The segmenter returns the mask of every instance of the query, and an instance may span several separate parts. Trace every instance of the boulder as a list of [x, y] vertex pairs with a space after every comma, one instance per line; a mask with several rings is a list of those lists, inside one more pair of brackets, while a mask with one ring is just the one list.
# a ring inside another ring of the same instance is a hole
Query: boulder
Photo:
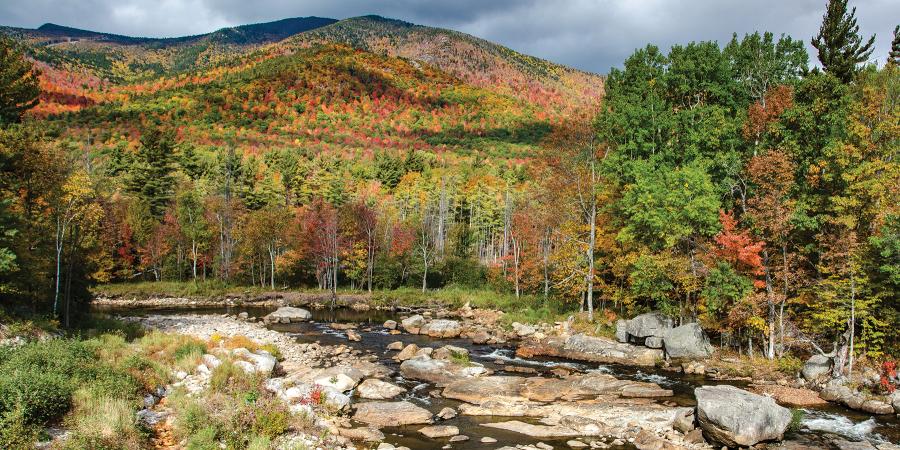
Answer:
[[446, 437], [455, 436], [459, 434], [459, 430], [457, 426], [441, 425], [434, 426], [428, 426], [417, 430], [422, 434], [429, 438], [439, 438]]
[[517, 334], [518, 337], [526, 337], [535, 334], [537, 330], [533, 326], [525, 324], [522, 324], [518, 322], [513, 322], [512, 327], [513, 331]]
[[[606, 338], [589, 336], [582, 334], [577, 334], [567, 337], [559, 350], [555, 348], [554, 339], [547, 339], [545, 350], [552, 350], [544, 354], [551, 356], [558, 356], [601, 363], [610, 362], [626, 362], [630, 364], [652, 366], [663, 357], [663, 351], [656, 349], [650, 349], [627, 344], [622, 344]], [[521, 353], [522, 346], [516, 355], [527, 357], [528, 355]]]
[[457, 416], [457, 411], [449, 407], [445, 407], [439, 411], [436, 416], [437, 417], [443, 420], [448, 420], [453, 418]]
[[385, 438], [384, 434], [375, 428], [362, 427], [360, 428], [351, 428], [353, 429], [342, 428], [337, 431], [339, 435], [355, 441], [374, 442], [382, 442]]
[[141, 410], [136, 413], [138, 421], [139, 421], [148, 426], [152, 427], [159, 423], [163, 421], [171, 414], [167, 411], [154, 411], [146, 408]]
[[255, 352], [251, 352], [244, 348], [237, 348], [232, 350], [232, 354], [250, 363], [250, 366], [244, 365], [240, 365], [247, 373], [260, 373], [267, 376], [272, 373], [277, 363], [277, 359], [266, 351], [262, 350], [258, 350]]
[[301, 308], [291, 307], [279, 307], [277, 310], [265, 316], [265, 321], [271, 323], [288, 323], [301, 322], [311, 320], [312, 316], [309, 311]]
[[521, 401], [525, 400], [520, 394], [523, 385], [524, 379], [520, 377], [508, 376], [488, 376], [471, 379], [463, 379], [452, 382], [446, 386], [442, 394], [446, 398], [455, 399], [474, 404], [481, 404], [485, 399], [500, 400]]
[[422, 315], [415, 315], [401, 321], [401, 327], [408, 332], [414, 334], [418, 334], [426, 322]]
[[376, 379], [367, 379], [357, 386], [357, 393], [360, 397], [365, 399], [384, 400], [392, 398], [406, 391], [406, 389], [387, 382]]
[[357, 381], [344, 373], [339, 373], [334, 375], [322, 377], [315, 380], [314, 384], [324, 387], [331, 388], [339, 392], [346, 392], [356, 387]]
[[894, 412], [894, 408], [889, 404], [885, 402], [877, 400], [871, 399], [863, 402], [859, 409], [872, 414], [883, 415], [891, 414]]
[[619, 319], [616, 323], [616, 333], [615, 335], [618, 342], [623, 343], [628, 343], [628, 338], [627, 327], [628, 321], [623, 319]]
[[446, 359], [461, 358], [468, 357], [469, 353], [467, 349], [451, 345], [447, 345], [440, 348], [434, 351], [431, 357], [435, 359]]
[[405, 361], [412, 358], [416, 356], [420, 349], [416, 344], [409, 344], [401, 350], [398, 354], [394, 356], [394, 359], [398, 361]]
[[664, 335], [662, 341], [666, 354], [671, 358], [706, 358], [711, 354], [713, 349], [699, 324], [695, 323], [689, 323], [669, 330]]
[[672, 328], [672, 320], [660, 312], [652, 312], [637, 316], [628, 321], [626, 328], [627, 333], [629, 336], [641, 339], [652, 336], [663, 337], [668, 330]]
[[649, 348], [658, 349], [663, 348], [663, 338], [655, 336], [651, 336], [646, 338], [644, 345]]
[[474, 332], [470, 337], [474, 344], [485, 344], [489, 342], [493, 337], [485, 330], [481, 329]]
[[489, 370], [478, 364], [472, 362], [468, 365], [456, 364], [446, 360], [437, 360], [425, 357], [417, 357], [405, 361], [401, 364], [400, 369], [401, 374], [406, 378], [433, 383], [441, 387], [445, 386], [451, 382], [461, 378], [467, 378], [480, 376], [489, 374]]
[[426, 334], [431, 337], [442, 338], [454, 338], [459, 336], [462, 330], [463, 329], [459, 321], [447, 319], [436, 319], [421, 327], [419, 334]]
[[900, 390], [896, 390], [890, 397], [892, 406], [894, 409], [896, 413], [900, 414]]
[[430, 412], [407, 401], [397, 402], [376, 402], [358, 403], [356, 409], [353, 419], [359, 422], [382, 427], [387, 427], [430, 423], [432, 416]]
[[347, 339], [351, 341], [357, 342], [361, 341], [362, 338], [360, 334], [354, 330], [347, 330], [346, 335], [347, 335]]
[[397, 328], [397, 322], [393, 320], [388, 320], [384, 322], [383, 326], [389, 330], [393, 330]]
[[322, 389], [323, 397], [322, 403], [327, 407], [335, 411], [343, 410], [350, 405], [351, 401], [350, 397], [335, 389], [330, 387], [325, 387]]
[[403, 343], [400, 341], [396, 341], [389, 344], [386, 348], [386, 350], [397, 351], [401, 351], [404, 347]]
[[823, 400], [842, 403], [848, 403], [854, 396], [854, 392], [839, 380], [830, 380], [820, 392], [819, 395]]
[[805, 362], [801, 371], [802, 377], [808, 381], [816, 381], [821, 377], [831, 372], [833, 364], [832, 358], [821, 354], [817, 354], [812, 356]]
[[776, 404], [773, 398], [755, 394], [729, 385], [716, 385], [695, 388], [695, 396], [697, 400], [697, 420], [709, 440], [731, 447], [752, 446], [761, 441], [781, 440], [792, 419], [791, 411]]

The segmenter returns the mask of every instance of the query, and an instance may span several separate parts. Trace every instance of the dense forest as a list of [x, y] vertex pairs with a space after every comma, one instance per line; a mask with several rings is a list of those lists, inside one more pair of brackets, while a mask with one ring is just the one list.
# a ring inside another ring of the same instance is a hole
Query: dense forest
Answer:
[[[860, 355], [877, 360], [898, 350], [900, 312], [900, 36], [895, 32], [891, 55], [871, 55], [872, 41], [859, 36], [852, 10], [834, 0], [813, 43], [821, 66], [812, 68], [803, 41], [765, 33], [736, 36], [726, 44], [704, 41], [663, 49], [650, 45], [636, 51], [604, 80], [507, 53], [477, 41], [460, 40], [443, 63], [424, 64], [415, 59], [403, 24], [388, 23], [393, 50], [377, 49], [371, 28], [356, 36], [340, 32], [353, 25], [342, 21], [277, 44], [242, 50], [230, 62], [220, 53], [200, 70], [185, 73], [165, 59], [155, 71], [115, 66], [131, 75], [112, 78], [23, 39], [3, 39], [0, 49], [2, 90], [0, 145], [0, 292], [6, 305], [52, 315], [66, 323], [84, 308], [93, 284], [143, 280], [217, 280], [235, 286], [368, 290], [413, 287], [426, 291], [449, 286], [482, 287], [535, 299], [555, 311], [625, 315], [659, 309], [682, 323], [697, 319], [725, 345], [774, 358], [798, 345], [829, 347], [846, 335], [851, 342], [847, 362]], [[499, 62], [479, 77], [468, 54]]]

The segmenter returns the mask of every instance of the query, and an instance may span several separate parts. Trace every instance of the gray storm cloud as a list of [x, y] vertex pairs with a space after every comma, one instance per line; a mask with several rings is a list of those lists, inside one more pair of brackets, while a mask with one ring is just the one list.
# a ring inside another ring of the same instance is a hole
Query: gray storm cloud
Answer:
[[[27, 1], [0, 1], [0, 25], [35, 27], [47, 22], [112, 33], [137, 36], [168, 37], [209, 32], [222, 27], [302, 16], [344, 18], [368, 14], [377, 14], [425, 25], [455, 29], [505, 45], [519, 51], [593, 72], [604, 73], [617, 66], [636, 48], [652, 43], [663, 47], [695, 40], [729, 40], [732, 32], [742, 34], [758, 30], [790, 35], [808, 42], [817, 31], [826, 0], [760, 0], [756, 1], [710, 0], [457, 0], [453, 1], [387, 0], [374, 2], [354, 0], [148, 0], [31, 0]], [[861, 31], [866, 35], [878, 34], [872, 59], [881, 62], [887, 55], [894, 27], [900, 20], [900, 0], [850, 0], [856, 8]], [[812, 62], [816, 60], [814, 50], [809, 48]]]

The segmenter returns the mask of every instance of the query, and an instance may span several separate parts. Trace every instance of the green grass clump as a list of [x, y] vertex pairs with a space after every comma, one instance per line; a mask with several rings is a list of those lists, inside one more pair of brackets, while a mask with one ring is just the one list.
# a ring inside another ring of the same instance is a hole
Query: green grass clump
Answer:
[[788, 430], [795, 432], [800, 430], [802, 421], [804, 417], [804, 411], [796, 408], [792, 408], [791, 413], [792, 417], [788, 427]]

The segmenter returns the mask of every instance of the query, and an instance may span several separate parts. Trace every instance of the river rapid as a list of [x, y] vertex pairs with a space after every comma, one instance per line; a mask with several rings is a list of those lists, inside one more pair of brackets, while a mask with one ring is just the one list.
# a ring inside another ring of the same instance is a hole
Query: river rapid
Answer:
[[[471, 360], [491, 369], [499, 375], [523, 375], [506, 371], [507, 366], [523, 367], [535, 371], [527, 376], [554, 376], [551, 371], [557, 367], [579, 372], [599, 371], [623, 379], [652, 382], [673, 391], [676, 396], [665, 399], [681, 406], [694, 406], [696, 402], [693, 394], [694, 388], [702, 385], [727, 384], [745, 388], [746, 383], [712, 380], [700, 375], [688, 375], [666, 371], [652, 367], [641, 367], [622, 364], [600, 364], [557, 358], [540, 357], [525, 359], [515, 357], [515, 344], [499, 345], [477, 345], [466, 339], [438, 339], [423, 335], [402, 334], [393, 335], [381, 325], [388, 319], [399, 321], [401, 313], [381, 310], [359, 311], [347, 308], [311, 310], [314, 319], [310, 322], [268, 325], [269, 329], [283, 333], [302, 343], [317, 342], [324, 345], [344, 345], [377, 356], [379, 362], [395, 371], [392, 382], [408, 390], [395, 400], [407, 400], [434, 413], [446, 407], [457, 409], [461, 402], [430, 395], [436, 386], [399, 376], [399, 363], [391, 358], [397, 353], [385, 350], [390, 343], [398, 341], [423, 347], [459, 346], [469, 350]], [[777, 448], [842, 448], [836, 443], [849, 440], [862, 449], [888, 443], [900, 444], [900, 422], [896, 415], [874, 416], [830, 404], [823, 407], [805, 408], [800, 430], [786, 433], [784, 443], [771, 445]], [[569, 448], [565, 439], [536, 439], [514, 432], [480, 426], [484, 423], [505, 420], [499, 416], [458, 416], [440, 423], [457, 426], [470, 440], [451, 444], [453, 449], [474, 449], [497, 448], [507, 445], [546, 443], [558, 448]], [[150, 314], [236, 315], [244, 311], [251, 317], [261, 317], [277, 309], [273, 307], [245, 307], [128, 309], [105, 306], [93, 308], [95, 312], [123, 317], [137, 317]], [[385, 442], [418, 450], [442, 448], [446, 441], [426, 438], [416, 431], [420, 426], [384, 428]], [[332, 323], [355, 324], [362, 340], [356, 342], [348, 340], [346, 332], [330, 327]], [[480, 443], [482, 436], [498, 440], [491, 444]], [[635, 448], [631, 443], [609, 448]], [[509, 420], [529, 421], [518, 416]]]

